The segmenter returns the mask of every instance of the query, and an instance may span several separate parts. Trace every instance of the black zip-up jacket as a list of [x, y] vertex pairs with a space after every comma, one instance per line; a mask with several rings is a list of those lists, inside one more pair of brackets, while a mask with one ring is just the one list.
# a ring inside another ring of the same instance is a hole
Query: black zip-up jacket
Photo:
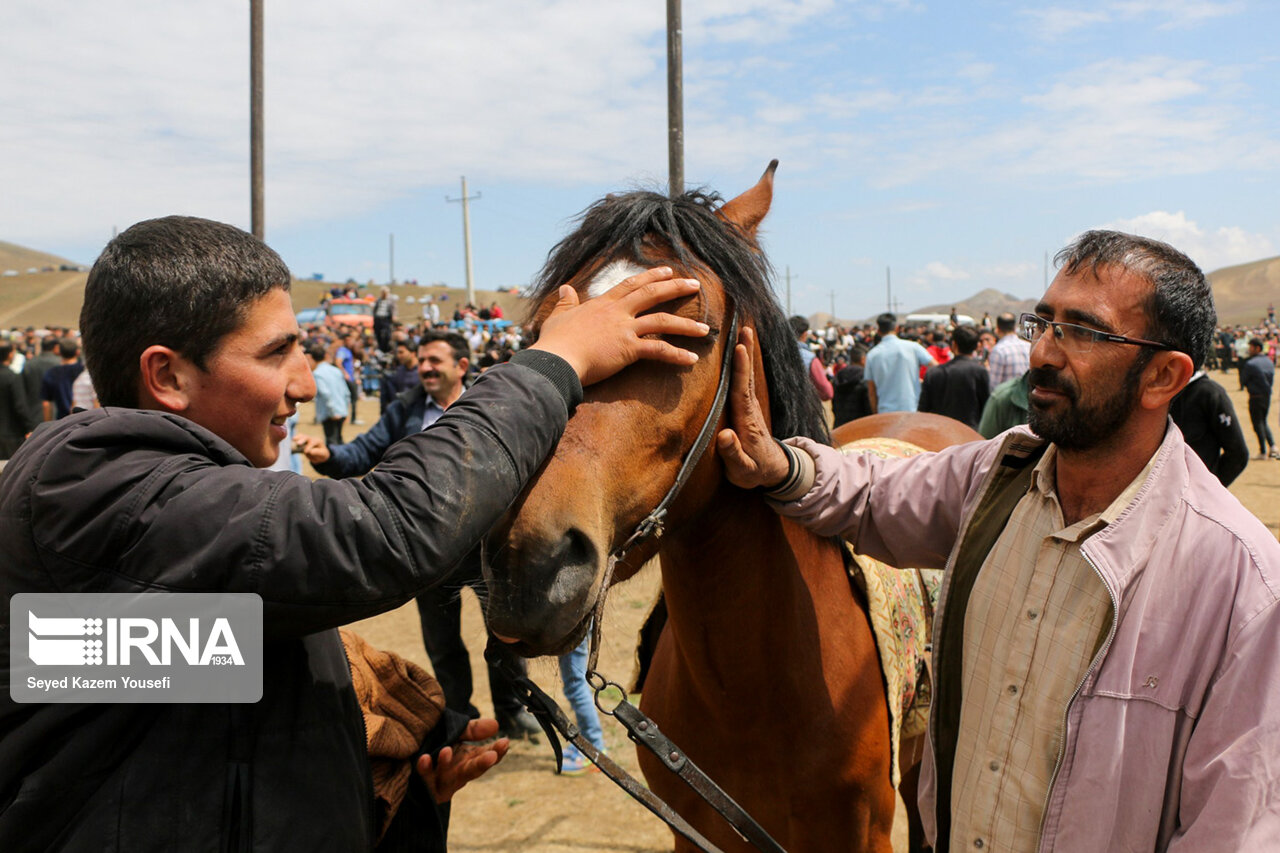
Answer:
[[[263, 698], [255, 705], [126, 705], [15, 704], [6, 689], [0, 701], [0, 850], [137, 851], [358, 851], [373, 848], [374, 809], [363, 727], [336, 626], [395, 608], [442, 578], [494, 524], [552, 450], [582, 392], [576, 376], [563, 360], [535, 350], [487, 373], [432, 429], [398, 442], [364, 479], [312, 481], [290, 473], [258, 470], [223, 440], [184, 418], [156, 412], [109, 408], [79, 413], [38, 430], [0, 475], [0, 585], [6, 602], [18, 592], [251, 591], [263, 596], [266, 651]], [[0, 664], [9, 678], [9, 608], [0, 617]]]

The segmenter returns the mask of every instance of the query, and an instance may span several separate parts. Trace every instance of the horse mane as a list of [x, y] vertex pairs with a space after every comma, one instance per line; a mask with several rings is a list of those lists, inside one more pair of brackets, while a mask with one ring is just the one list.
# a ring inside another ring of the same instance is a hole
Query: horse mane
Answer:
[[593, 270], [618, 260], [648, 266], [667, 264], [673, 256], [686, 269], [709, 272], [719, 280], [740, 317], [754, 319], [766, 377], [773, 434], [780, 438], [801, 435], [829, 444], [829, 432], [821, 404], [804, 369], [794, 334], [771, 286], [772, 268], [756, 241], [738, 227], [715, 214], [723, 198], [713, 192], [697, 189], [673, 198], [646, 190], [608, 196], [590, 206], [578, 217], [579, 227], [553, 247], [533, 286], [533, 305], [538, 305], [560, 285], [570, 281], [585, 270]]

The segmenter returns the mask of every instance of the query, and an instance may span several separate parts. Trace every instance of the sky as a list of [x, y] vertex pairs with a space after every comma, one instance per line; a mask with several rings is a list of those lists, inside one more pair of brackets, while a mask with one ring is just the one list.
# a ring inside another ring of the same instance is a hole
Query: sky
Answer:
[[[1025, 299], [1043, 292], [1047, 258], [1088, 227], [1112, 227], [1169, 241], [1209, 271], [1280, 254], [1280, 46], [1280, 5], [1270, 0], [1126, 0], [1035, 3], [1010, 0], [686, 0], [682, 10], [686, 183], [731, 197], [753, 185], [771, 159], [779, 158], [773, 208], [761, 228], [780, 299], [794, 313], [832, 312], [846, 320], [956, 301], [988, 287]], [[666, 0], [373, 0], [265, 0], [265, 237], [298, 276], [383, 281], [395, 279], [466, 286], [460, 179], [467, 180], [475, 286], [484, 289], [526, 285], [584, 208], [609, 192], [667, 188]], [[181, 212], [249, 227], [249, 0], [130, 0], [126, 7], [87, 0], [8, 4], [0, 16], [0, 239], [90, 264], [115, 230], [147, 218]]]

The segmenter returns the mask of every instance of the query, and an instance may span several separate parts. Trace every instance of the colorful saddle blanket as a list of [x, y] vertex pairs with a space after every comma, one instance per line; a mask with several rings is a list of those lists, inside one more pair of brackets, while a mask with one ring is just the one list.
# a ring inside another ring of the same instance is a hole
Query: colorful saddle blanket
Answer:
[[[890, 713], [892, 756], [892, 778], [895, 788], [900, 784], [900, 741], [922, 735], [926, 730], [932, 695], [928, 668], [933, 614], [938, 598], [943, 574], [941, 570], [898, 569], [868, 557], [856, 554], [846, 545], [852, 558], [849, 562], [850, 580], [867, 598], [869, 615], [882, 665]], [[856, 441], [840, 448], [844, 453], [872, 453], [886, 458], [912, 456], [924, 451], [919, 447], [897, 439], [873, 438]]]

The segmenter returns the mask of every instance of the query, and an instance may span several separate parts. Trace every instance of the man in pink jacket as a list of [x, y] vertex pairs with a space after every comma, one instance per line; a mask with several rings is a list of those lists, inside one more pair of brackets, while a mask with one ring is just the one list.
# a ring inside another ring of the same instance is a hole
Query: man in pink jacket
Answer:
[[936, 851], [1280, 851], [1280, 544], [1209, 472], [1168, 418], [1169, 405], [1204, 356], [1216, 321], [1209, 285], [1193, 262], [1166, 244], [1114, 232], [1087, 232], [1057, 255], [1061, 270], [1035, 309], [1018, 322], [1018, 335], [1031, 343], [1029, 426], [934, 454], [896, 460], [841, 453], [804, 439], [774, 442], [755, 402], [747, 346], [736, 349], [732, 428], [717, 439], [731, 481], [743, 487], [764, 486], [779, 512], [893, 565], [947, 568], [933, 639], [935, 694], [920, 805]]

